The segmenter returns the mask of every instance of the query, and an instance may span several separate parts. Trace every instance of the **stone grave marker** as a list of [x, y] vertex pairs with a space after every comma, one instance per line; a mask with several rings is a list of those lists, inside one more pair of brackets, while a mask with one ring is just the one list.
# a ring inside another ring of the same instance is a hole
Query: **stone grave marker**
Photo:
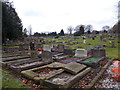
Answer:
[[56, 52], [57, 50], [58, 52], [58, 46], [57, 45], [53, 45], [52, 51]]
[[103, 48], [105, 46], [102, 44], [97, 44], [96, 43], [95, 48]]
[[87, 57], [87, 50], [83, 49], [76, 49], [75, 52], [75, 57]]
[[51, 47], [48, 45], [44, 45], [43, 47], [43, 51], [47, 51], [51, 52]]
[[64, 49], [64, 54], [66, 55], [73, 56], [75, 54], [73, 49]]
[[113, 40], [111, 43], [111, 47], [114, 48], [115, 48], [115, 42]]
[[53, 48], [53, 43], [49, 43], [50, 48]]
[[65, 71], [66, 71], [72, 74], [76, 74], [88, 66], [74, 62], [72, 62], [67, 64], [66, 63], [65, 67], [63, 67]]
[[92, 56], [95, 57], [105, 57], [106, 55], [105, 49], [92, 49]]
[[42, 51], [41, 57], [43, 61], [51, 61], [52, 59], [52, 53], [49, 51]]
[[64, 45], [58, 45], [58, 52], [64, 52]]
[[92, 51], [90, 50], [94, 48], [91, 46], [87, 46], [86, 45], [85, 50], [87, 50], [87, 52], [88, 52]]

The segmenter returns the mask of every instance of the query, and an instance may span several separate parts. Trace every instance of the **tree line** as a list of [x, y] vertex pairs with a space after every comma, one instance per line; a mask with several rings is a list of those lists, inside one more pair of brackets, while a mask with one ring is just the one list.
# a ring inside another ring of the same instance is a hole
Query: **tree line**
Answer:
[[[20, 39], [18, 40], [22, 39], [21, 40], [28, 36], [27, 33], [28, 32], [26, 28], [23, 31], [23, 27], [22, 22], [17, 13], [14, 7], [13, 8], [13, 3], [11, 2], [4, 1], [0, 1], [1, 4], [2, 2], [2, 43], [6, 43], [4, 42], [9, 39], [10, 40], [16, 40]], [[79, 36], [85, 34], [85, 33], [90, 34], [92, 31], [93, 33], [93, 26], [89, 24], [90, 25], [85, 25], [79, 24], [81, 25], [77, 25], [74, 29], [72, 26], [68, 26], [67, 30], [68, 30], [69, 35]], [[45, 33], [40, 33], [38, 32], [34, 33], [34, 36], [64, 36], [65, 34], [63, 29], [61, 29], [61, 31], [59, 33], [55, 32], [51, 32], [47, 34]], [[109, 30], [113, 31], [112, 30], [108, 25], [106, 25], [102, 27], [103, 32], [106, 33], [107, 33], [108, 29]], [[117, 29], [118, 26], [120, 26], [119, 24], [115, 25], [114, 24], [113, 29], [114, 31], [112, 32], [117, 33], [118, 30]], [[33, 35], [30, 33], [32, 32], [32, 28], [30, 27], [29, 35]], [[97, 30], [96, 33], [99, 33]], [[75, 31], [74, 32], [74, 33], [71, 32]]]

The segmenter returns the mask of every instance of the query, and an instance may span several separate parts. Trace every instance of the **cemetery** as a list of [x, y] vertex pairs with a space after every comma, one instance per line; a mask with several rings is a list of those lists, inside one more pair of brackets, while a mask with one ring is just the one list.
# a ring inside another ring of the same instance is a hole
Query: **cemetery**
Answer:
[[[5, 46], [5, 50], [3, 45], [2, 61], [0, 63], [2, 64], [2, 68], [3, 68], [10, 71], [12, 75], [17, 77], [19, 81], [20, 81], [27, 86], [30, 86], [31, 88], [44, 89], [64, 88], [85, 88], [89, 89], [94, 88], [115, 88], [116, 90], [120, 88], [119, 83], [120, 73], [118, 67], [119, 69], [120, 62], [119, 58], [113, 57], [108, 57], [108, 52], [104, 46], [99, 44], [90, 45], [86, 45], [85, 43], [77, 43], [73, 45], [77, 46], [76, 45], [84, 44], [84, 47], [85, 48], [77, 48], [72, 45], [73, 46], [71, 49], [71, 44], [67, 44], [70, 47], [66, 46], [67, 41], [64, 44], [60, 43], [47, 44], [45, 40], [45, 44], [37, 45], [38, 43], [35, 44], [35, 48], [31, 50], [29, 47], [29, 45], [21, 48], [22, 44], [16, 46], [18, 46], [19, 47], [11, 49], [11, 48]], [[78, 36], [75, 40], [79, 39]], [[75, 38], [70, 37], [73, 39]], [[28, 49], [25, 48], [28, 47]]]
[[62, 0], [56, 1], [57, 0], [45, 1], [37, 0], [33, 3], [31, 0], [27, 1], [17, 0], [0, 0], [0, 27], [1, 31], [0, 46], [0, 80], [1, 90], [8, 89], [17, 89], [48, 90], [54, 90], [59, 89], [72, 90], [70, 89], [96, 90], [102, 89], [109, 90], [120, 90], [120, 55], [119, 51], [120, 47], [120, 32], [119, 28], [120, 24], [120, 16], [114, 16], [116, 12], [113, 12], [117, 7], [120, 12], [120, 0], [119, 2], [115, 0], [111, 1], [107, 0], [108, 4], [101, 2], [97, 1], [85, 1], [79, 0], [73, 1], [75, 0], [66, 1]]

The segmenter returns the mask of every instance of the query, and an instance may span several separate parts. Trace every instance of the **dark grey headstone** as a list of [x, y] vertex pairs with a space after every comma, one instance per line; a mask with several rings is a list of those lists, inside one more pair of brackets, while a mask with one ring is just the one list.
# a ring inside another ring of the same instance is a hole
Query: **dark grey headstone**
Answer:
[[48, 51], [42, 51], [41, 57], [43, 61], [51, 61], [52, 59], [52, 53]]
[[73, 49], [64, 49], [64, 54], [67, 55], [71, 56], [75, 54]]
[[64, 52], [64, 45], [58, 45], [58, 52]]
[[106, 56], [106, 52], [105, 49], [92, 49], [92, 56], [95, 57], [105, 57]]

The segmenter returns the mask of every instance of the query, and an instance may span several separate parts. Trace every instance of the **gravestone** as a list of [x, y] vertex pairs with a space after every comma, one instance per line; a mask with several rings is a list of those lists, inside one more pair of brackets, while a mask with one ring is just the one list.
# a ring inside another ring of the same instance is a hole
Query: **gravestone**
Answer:
[[58, 45], [58, 52], [64, 52], [64, 45]]
[[53, 48], [53, 44], [51, 43], [49, 43], [50, 48]]
[[106, 55], [105, 49], [92, 49], [92, 56], [95, 57], [105, 57]]
[[111, 43], [111, 47], [114, 48], [115, 48], [115, 42], [113, 40]]
[[83, 40], [83, 43], [86, 44], [86, 40]]
[[75, 57], [87, 57], [87, 50], [83, 49], [76, 49], [75, 52]]
[[87, 46], [86, 45], [85, 50], [87, 50], [87, 52], [88, 52], [92, 51], [90, 50], [94, 48], [91, 46]]
[[41, 57], [43, 61], [51, 61], [52, 59], [52, 53], [48, 51], [42, 51]]
[[52, 51], [55, 52], [59, 51], [58, 50], [58, 46], [57, 45], [53, 45]]
[[96, 43], [95, 48], [100, 49], [98, 48], [103, 48], [105, 46], [102, 44], [97, 44]]
[[51, 47], [48, 45], [44, 45], [43, 47], [43, 51], [47, 51], [51, 52]]
[[66, 64], [64, 67], [63, 66], [64, 70], [72, 74], [76, 74], [87, 67], [86, 65], [81, 64], [74, 62], [73, 62]]
[[73, 56], [75, 54], [73, 49], [64, 49], [64, 54], [66, 55]]

